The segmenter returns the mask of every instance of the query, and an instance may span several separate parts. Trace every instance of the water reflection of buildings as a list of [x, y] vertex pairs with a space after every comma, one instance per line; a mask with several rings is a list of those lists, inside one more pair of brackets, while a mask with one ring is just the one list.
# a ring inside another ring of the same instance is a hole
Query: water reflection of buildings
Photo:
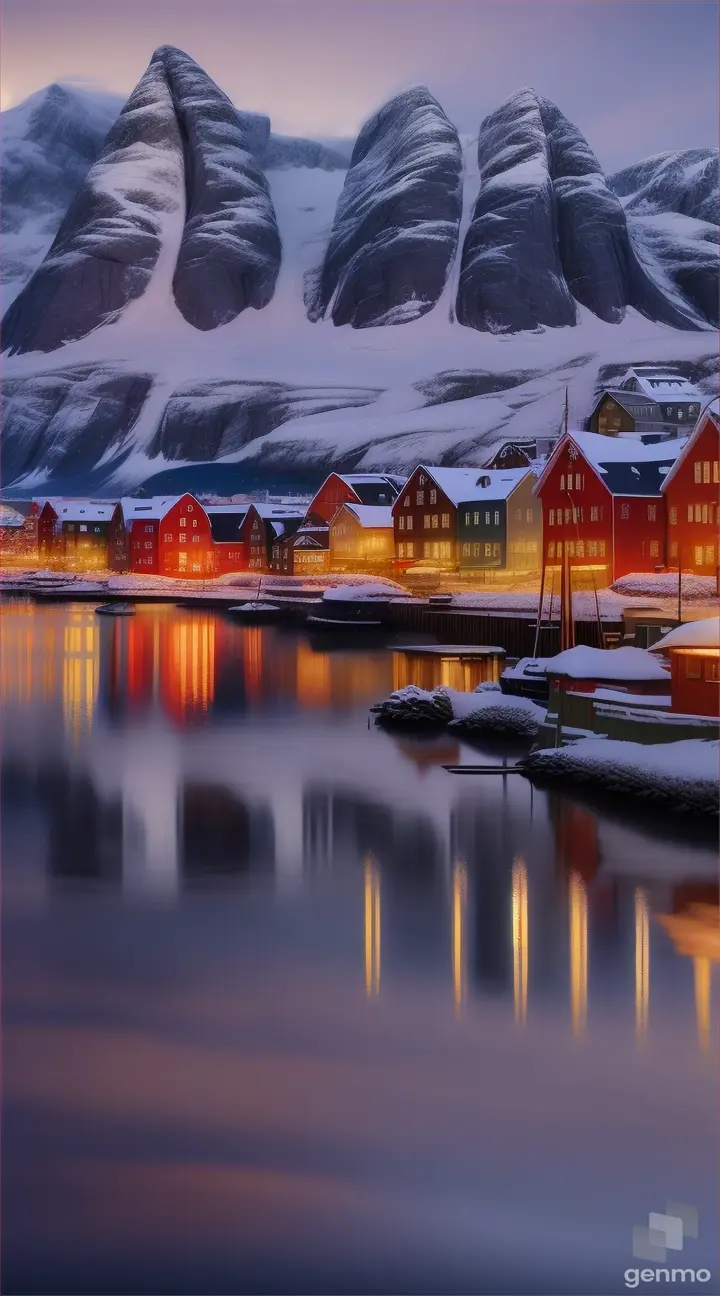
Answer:
[[380, 874], [372, 858], [367, 857], [364, 867], [364, 930], [365, 976], [366, 994], [370, 996], [379, 994], [380, 986], [381, 913], [380, 888]]
[[712, 964], [720, 962], [720, 907], [716, 904], [690, 903], [681, 913], [660, 915], [658, 919], [669, 935], [678, 954], [692, 959], [696, 1018], [699, 1044], [703, 1051], [708, 1051], [711, 1037], [711, 980]]

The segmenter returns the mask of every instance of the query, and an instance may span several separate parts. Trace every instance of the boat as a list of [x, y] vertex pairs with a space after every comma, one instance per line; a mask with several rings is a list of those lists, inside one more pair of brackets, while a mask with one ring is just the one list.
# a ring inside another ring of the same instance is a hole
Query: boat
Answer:
[[98, 605], [95, 609], [96, 614], [114, 616], [130, 616], [135, 614], [136, 610], [134, 604], [119, 602], [112, 602]]
[[228, 607], [227, 611], [239, 617], [244, 620], [258, 624], [262, 622], [271, 622], [277, 619], [280, 610], [275, 604], [254, 600], [241, 604]]

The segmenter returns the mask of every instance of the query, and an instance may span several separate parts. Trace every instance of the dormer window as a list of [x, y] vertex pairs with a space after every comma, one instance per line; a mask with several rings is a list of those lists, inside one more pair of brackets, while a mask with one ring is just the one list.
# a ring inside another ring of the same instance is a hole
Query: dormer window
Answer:
[[489, 487], [491, 483], [491, 478], [486, 475], [482, 475], [477, 480], [477, 486], [484, 489]]

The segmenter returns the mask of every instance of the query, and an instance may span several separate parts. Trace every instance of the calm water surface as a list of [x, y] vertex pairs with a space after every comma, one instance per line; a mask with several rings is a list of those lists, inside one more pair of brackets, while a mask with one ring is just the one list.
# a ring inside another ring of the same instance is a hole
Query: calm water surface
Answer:
[[128, 621], [97, 618], [90, 607], [16, 602], [2, 607], [4, 1094], [2, 1220], [5, 1293], [555, 1293], [625, 1292], [633, 1228], [672, 1199], [699, 1207], [701, 1229], [681, 1254], [683, 1265], [712, 1268], [717, 1291], [717, 990], [710, 929], [699, 923], [692, 943], [674, 941], [657, 917], [717, 901], [716, 841], [666, 819], [650, 819], [536, 790], [520, 777], [453, 778], [442, 764], [503, 761], [501, 751], [471, 749], [449, 737], [430, 741], [393, 737], [368, 726], [368, 705], [391, 691], [399, 668], [392, 651], [329, 651], [301, 634], [239, 626], [222, 614], [146, 606]]

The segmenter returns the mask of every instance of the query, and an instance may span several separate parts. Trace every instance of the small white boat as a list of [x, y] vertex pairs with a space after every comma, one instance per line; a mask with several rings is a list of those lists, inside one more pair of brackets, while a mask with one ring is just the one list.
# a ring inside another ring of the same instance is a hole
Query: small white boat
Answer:
[[96, 614], [112, 616], [130, 616], [135, 614], [136, 610], [134, 604], [120, 602], [112, 603], [99, 604], [95, 609]]
[[276, 605], [261, 601], [253, 600], [240, 605], [230, 606], [227, 610], [245, 620], [258, 622], [275, 620], [280, 610]]

